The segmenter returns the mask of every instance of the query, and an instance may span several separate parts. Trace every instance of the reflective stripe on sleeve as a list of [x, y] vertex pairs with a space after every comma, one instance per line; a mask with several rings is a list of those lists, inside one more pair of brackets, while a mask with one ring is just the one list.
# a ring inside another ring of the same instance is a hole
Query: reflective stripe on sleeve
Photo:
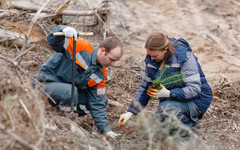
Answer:
[[99, 78], [96, 74], [93, 74], [89, 77], [92, 79], [98, 84], [99, 83], [103, 80]]
[[196, 81], [200, 81], [200, 75], [198, 74], [197, 74], [187, 77], [184, 78], [184, 82], [189, 82]]
[[180, 66], [180, 64], [171, 64], [171, 67], [175, 68], [179, 68]]
[[[76, 50], [77, 54], [76, 52], [76, 63], [86, 70], [89, 68], [89, 67], [83, 58], [80, 54], [79, 49], [77, 49]], [[63, 47], [68, 51], [71, 57], [73, 56], [72, 53], [73, 55], [73, 51], [71, 45], [69, 45], [69, 40], [71, 39], [65, 38], [65, 42]], [[71, 59], [73, 59], [72, 57]], [[78, 53], [77, 51], [78, 50]]]
[[87, 70], [89, 68], [87, 64], [79, 53], [77, 53], [76, 56], [76, 61], [77, 59], [80, 63], [81, 64], [84, 66], [85, 70]]
[[149, 63], [148, 62], [147, 67], [151, 68], [156, 69], [158, 69], [156, 67]]
[[105, 95], [105, 88], [101, 88], [103, 89], [97, 89], [97, 95]]
[[152, 82], [152, 79], [145, 74], [147, 73], [144, 73], [142, 79], [143, 79], [148, 82]]

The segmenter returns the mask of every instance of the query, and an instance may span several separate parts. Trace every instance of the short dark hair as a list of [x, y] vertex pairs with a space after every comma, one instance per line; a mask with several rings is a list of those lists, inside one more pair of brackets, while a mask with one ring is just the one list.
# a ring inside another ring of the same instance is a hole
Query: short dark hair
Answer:
[[113, 49], [117, 47], [120, 47], [123, 52], [123, 45], [121, 41], [116, 37], [110, 36], [112, 37], [109, 37], [105, 39], [100, 43], [99, 48], [105, 48], [105, 51], [108, 52], [109, 52]]

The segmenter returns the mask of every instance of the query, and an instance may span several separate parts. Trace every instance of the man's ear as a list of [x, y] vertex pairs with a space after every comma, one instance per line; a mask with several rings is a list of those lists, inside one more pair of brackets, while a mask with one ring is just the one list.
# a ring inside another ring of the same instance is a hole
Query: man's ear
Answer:
[[100, 54], [105, 54], [105, 48], [100, 48]]

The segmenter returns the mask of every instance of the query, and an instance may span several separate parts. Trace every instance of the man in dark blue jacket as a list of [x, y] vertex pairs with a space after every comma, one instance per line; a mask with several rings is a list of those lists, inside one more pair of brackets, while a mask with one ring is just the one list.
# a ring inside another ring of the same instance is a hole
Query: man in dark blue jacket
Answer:
[[[73, 42], [73, 37], [76, 41], [76, 62], [75, 74], [74, 111], [82, 115], [89, 114], [90, 112], [94, 120], [95, 124], [101, 133], [105, 133], [113, 138], [118, 135], [111, 131], [109, 124], [108, 125], [106, 110], [108, 99], [105, 95], [105, 85], [107, 74], [106, 67], [114, 65], [123, 55], [123, 47], [121, 41], [115, 37], [109, 37], [102, 41], [99, 46], [89, 42], [81, 38], [77, 40], [77, 33], [75, 29], [67, 26], [59, 25], [51, 31], [47, 37], [49, 44], [55, 52], [41, 67], [35, 76], [41, 83], [42, 88], [54, 99], [61, 110], [67, 112], [71, 110], [71, 93], [72, 71]], [[53, 36], [54, 32], [63, 32], [65, 36]]]

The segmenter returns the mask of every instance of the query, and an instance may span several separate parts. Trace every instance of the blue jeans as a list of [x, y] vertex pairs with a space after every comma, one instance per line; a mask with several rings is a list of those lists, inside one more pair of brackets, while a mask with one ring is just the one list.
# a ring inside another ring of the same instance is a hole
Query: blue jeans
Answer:
[[164, 112], [169, 113], [175, 113], [179, 120], [180, 118], [181, 122], [190, 127], [193, 127], [198, 124], [198, 118], [201, 113], [197, 106], [191, 101], [187, 102], [183, 102], [172, 100], [165, 100], [167, 101], [160, 102], [158, 109], [155, 114], [158, 115], [156, 114]]

